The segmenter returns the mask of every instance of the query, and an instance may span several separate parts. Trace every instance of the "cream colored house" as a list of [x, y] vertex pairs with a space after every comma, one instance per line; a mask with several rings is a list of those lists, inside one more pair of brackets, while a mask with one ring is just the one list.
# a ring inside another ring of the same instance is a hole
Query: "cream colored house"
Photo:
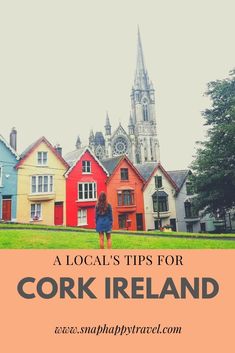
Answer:
[[66, 225], [66, 184], [64, 175], [68, 167], [61, 155], [59, 149], [54, 148], [44, 136], [34, 143], [28, 147], [20, 157], [21, 158], [16, 166], [18, 173], [17, 221], [21, 223], [28, 223], [52, 225]]
[[146, 229], [149, 230], [159, 229], [161, 227], [168, 226], [168, 225], [172, 227], [172, 230], [177, 230], [176, 211], [175, 197], [178, 190], [177, 186], [170, 176], [164, 169], [160, 163], [146, 163], [143, 165], [136, 165], [136, 167], [146, 182], [143, 190], [144, 198], [145, 219]]

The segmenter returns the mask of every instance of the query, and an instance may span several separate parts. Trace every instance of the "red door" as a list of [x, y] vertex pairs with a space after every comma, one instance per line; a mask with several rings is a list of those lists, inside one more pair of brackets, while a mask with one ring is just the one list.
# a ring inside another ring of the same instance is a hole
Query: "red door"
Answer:
[[3, 199], [2, 202], [2, 219], [5, 221], [10, 221], [11, 219], [11, 199]]
[[55, 203], [54, 218], [54, 224], [57, 225], [63, 225], [63, 202], [57, 202]]

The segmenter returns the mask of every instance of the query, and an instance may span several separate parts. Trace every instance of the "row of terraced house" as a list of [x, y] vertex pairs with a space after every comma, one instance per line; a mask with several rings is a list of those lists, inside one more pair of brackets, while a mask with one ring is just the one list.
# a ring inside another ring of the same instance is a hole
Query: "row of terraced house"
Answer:
[[125, 154], [100, 161], [88, 147], [78, 148], [62, 157], [62, 150], [59, 146], [55, 147], [43, 136], [32, 144], [20, 155], [16, 152], [16, 139], [17, 133], [14, 128], [11, 133], [9, 143], [0, 134], [0, 217], [1, 221], [11, 222], [68, 226], [95, 229], [95, 208], [98, 196], [102, 190], [106, 192], [113, 211], [114, 220], [113, 229], [138, 230], [151, 230], [166, 226], [178, 231], [196, 231], [205, 230], [198, 214], [194, 213], [190, 199], [190, 190], [188, 182], [189, 170], [166, 171], [160, 163], [154, 162], [145, 163], [141, 165], [134, 165]]

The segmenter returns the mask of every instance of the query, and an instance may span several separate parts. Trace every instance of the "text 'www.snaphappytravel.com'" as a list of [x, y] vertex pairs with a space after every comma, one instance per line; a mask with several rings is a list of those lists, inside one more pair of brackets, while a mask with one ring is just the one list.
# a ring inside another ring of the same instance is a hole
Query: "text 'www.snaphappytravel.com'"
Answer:
[[160, 324], [153, 326], [142, 326], [134, 325], [130, 326], [122, 325], [113, 325], [101, 324], [103, 325], [89, 326], [56, 326], [54, 332], [56, 334], [62, 334], [66, 335], [71, 334], [71, 335], [82, 334], [87, 334], [99, 336], [104, 334], [108, 335], [121, 336], [125, 336], [138, 334], [143, 335], [148, 334], [146, 335], [155, 334], [182, 334], [182, 326], [164, 326]]

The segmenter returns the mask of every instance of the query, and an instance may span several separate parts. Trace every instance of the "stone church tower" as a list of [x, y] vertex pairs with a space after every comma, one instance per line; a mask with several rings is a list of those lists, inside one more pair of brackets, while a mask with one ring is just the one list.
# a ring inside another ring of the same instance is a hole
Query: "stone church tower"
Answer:
[[139, 29], [138, 30], [137, 53], [137, 60], [134, 84], [131, 93], [131, 110], [127, 133], [120, 123], [116, 130], [112, 134], [112, 128], [108, 114], [106, 115], [105, 128], [105, 134], [99, 131], [95, 133], [91, 131], [89, 139], [89, 146], [100, 160], [124, 154], [126, 154], [134, 164], [140, 164], [153, 161], [154, 162], [159, 161], [159, 145], [157, 135], [155, 109], [155, 93], [152, 82], [149, 80], [148, 73], [145, 66], [142, 46]]
[[155, 107], [155, 94], [152, 82], [149, 80], [148, 73], [145, 66], [142, 46], [139, 29], [138, 30], [137, 59], [135, 78], [131, 96], [131, 114], [129, 126], [134, 128], [134, 134], [136, 139], [135, 148], [135, 163], [141, 163], [155, 161], [159, 161], [159, 145], [157, 137]]

